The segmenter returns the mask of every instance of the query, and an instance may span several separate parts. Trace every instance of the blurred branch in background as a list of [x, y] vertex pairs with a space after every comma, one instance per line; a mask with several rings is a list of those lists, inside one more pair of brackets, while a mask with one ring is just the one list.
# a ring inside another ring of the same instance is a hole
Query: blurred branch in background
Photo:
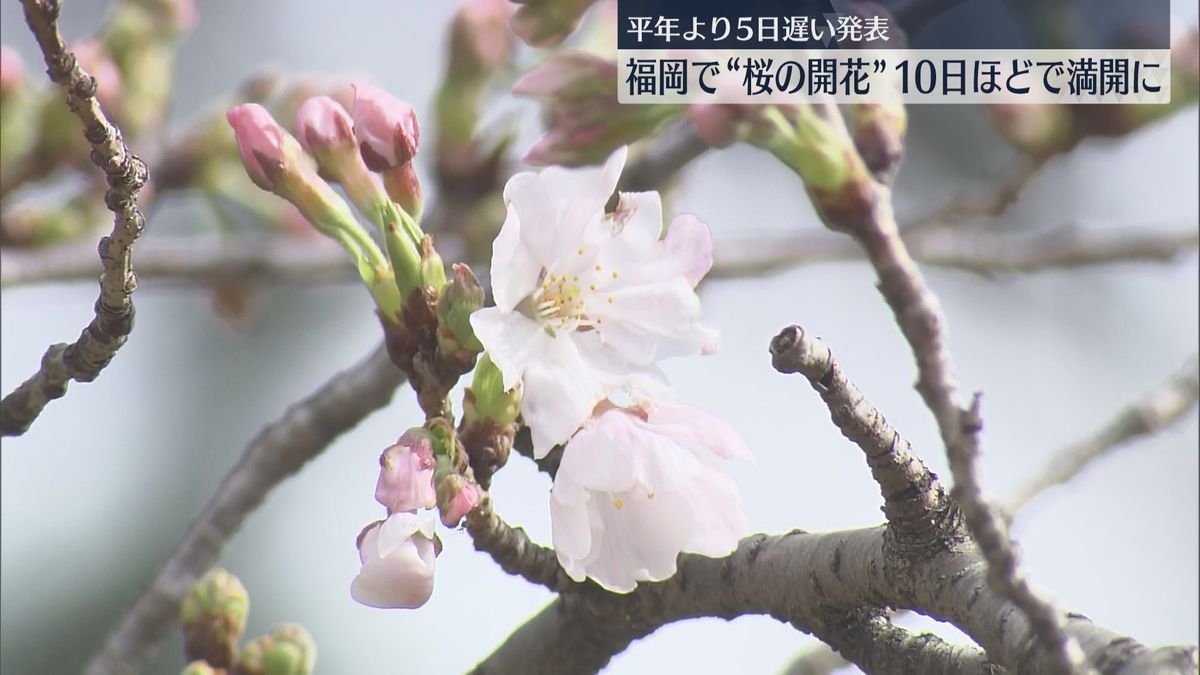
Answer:
[[1056, 452], [1042, 468], [1031, 473], [1032, 480], [1018, 489], [1016, 493], [1008, 502], [1007, 512], [1014, 515], [1040, 494], [1057, 485], [1065, 484], [1078, 475], [1093, 462], [1130, 443], [1165, 430], [1195, 409], [1200, 392], [1200, 355], [1192, 355], [1180, 369], [1167, 380], [1118, 413], [1106, 424], [1088, 436]]
[[[1194, 229], [1131, 227], [1109, 230], [1064, 228], [1030, 234], [1002, 234], [981, 230], [935, 229], [906, 237], [912, 256], [921, 263], [988, 276], [996, 276], [1111, 264], [1170, 263], [1195, 252], [1200, 244], [1200, 234]], [[168, 284], [207, 284], [226, 279], [283, 283], [330, 283], [355, 281], [354, 271], [340, 251], [323, 240], [299, 239], [292, 237], [247, 235], [229, 238], [180, 236], [151, 238], [139, 246], [139, 279]], [[817, 231], [800, 234], [718, 242], [711, 278], [736, 278], [767, 275], [810, 264], [863, 260], [861, 249], [845, 237]], [[90, 246], [79, 244], [64, 244], [37, 249], [0, 249], [0, 288], [92, 280], [99, 267]]]
[[147, 179], [147, 168], [130, 150], [122, 139], [121, 131], [108, 120], [96, 97], [98, 82], [80, 66], [74, 53], [66, 48], [57, 25], [60, 6], [57, 1], [23, 0], [25, 16], [42, 52], [50, 77], [66, 94], [67, 104], [79, 120], [92, 151], [91, 160], [106, 176], [109, 186], [104, 201], [114, 216], [111, 234], [100, 239], [99, 254], [103, 267], [99, 280], [100, 296], [95, 306], [96, 314], [74, 344], [52, 344], [43, 357], [40, 370], [0, 401], [0, 435], [20, 435], [27, 430], [49, 401], [65, 395], [69, 380], [87, 382], [95, 379], [124, 343], [132, 327], [134, 309], [130, 297], [136, 285], [131, 263], [131, 247], [143, 230], [145, 222], [136, 200], [139, 190]]
[[178, 620], [180, 601], [198, 578], [216, 562], [225, 544], [273, 488], [373, 412], [387, 405], [405, 378], [391, 362], [383, 345], [356, 365], [336, 375], [310, 395], [290, 406], [280, 418], [265, 426], [250, 443], [153, 580], [122, 619], [88, 667], [87, 672], [98, 674], [134, 672], [143, 665], [156, 644], [172, 630]]

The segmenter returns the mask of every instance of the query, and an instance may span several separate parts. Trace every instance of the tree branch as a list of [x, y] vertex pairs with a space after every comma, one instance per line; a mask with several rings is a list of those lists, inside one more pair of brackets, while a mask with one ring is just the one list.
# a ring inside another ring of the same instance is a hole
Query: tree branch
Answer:
[[1127, 443], [1163, 430], [1181, 419], [1195, 408], [1200, 392], [1199, 355], [1193, 355], [1174, 375], [1128, 407], [1122, 410], [1109, 422], [1089, 436], [1059, 451], [1039, 470], [1033, 473], [1034, 478], [1018, 489], [1007, 506], [1008, 514], [1015, 514], [1037, 496], [1053, 486], [1067, 483], [1092, 462]]
[[[754, 535], [744, 540], [732, 556], [716, 559], [693, 555], [681, 555], [678, 572], [669, 581], [641, 584], [630, 594], [612, 594], [590, 587], [563, 595], [518, 629], [474, 670], [482, 674], [594, 673], [629, 644], [674, 621], [699, 617], [733, 618], [753, 614], [766, 614], [813, 634], [871, 673], [1001, 673], [977, 648], [952, 646], [923, 636], [914, 636], [884, 621], [879, 606], [912, 609], [954, 622], [1016, 672], [1033, 675], [1054, 671], [1055, 661], [1037, 646], [1030, 623], [1017, 607], [988, 587], [986, 568], [973, 547], [962, 547], [901, 564], [887, 554], [884, 527], [823, 534], [795, 532], [779, 536]], [[1067, 628], [1083, 645], [1089, 659], [1107, 673], [1195, 673], [1195, 647], [1148, 649], [1129, 637], [1116, 635], [1075, 614]]]
[[537, 544], [530, 539], [523, 528], [514, 528], [505, 523], [494, 511], [490, 494], [480, 506], [470, 512], [466, 519], [466, 529], [471, 536], [476, 549], [488, 553], [504, 571], [555, 592], [565, 591], [577, 585], [559, 565], [554, 551]]
[[[1194, 229], [1130, 227], [1113, 230], [1085, 230], [1064, 227], [1030, 234], [999, 234], [987, 231], [941, 228], [906, 236], [905, 242], [913, 259], [931, 266], [955, 269], [985, 276], [1034, 272], [1119, 263], [1168, 263], [1195, 252], [1200, 245], [1200, 231]], [[811, 232], [781, 238], [726, 241], [717, 244], [711, 278], [758, 276], [807, 264], [859, 260], [863, 259], [863, 251], [852, 242], [828, 233]]]
[[105, 173], [109, 188], [105, 197], [106, 206], [114, 213], [113, 232], [99, 241], [99, 255], [104, 267], [99, 279], [100, 291], [93, 318], [73, 344], [54, 344], [47, 350], [37, 372], [0, 401], [0, 435], [11, 436], [23, 434], [50, 401], [65, 395], [69, 380], [88, 382], [95, 379], [124, 343], [132, 327], [134, 309], [130, 297], [136, 285], [131, 263], [131, 247], [144, 228], [144, 218], [138, 207], [136, 194], [147, 179], [147, 167], [124, 144], [120, 130], [108, 120], [96, 99], [96, 80], [80, 67], [75, 56], [65, 45], [57, 26], [60, 4], [57, 0], [22, 0], [25, 18], [42, 52], [50, 79], [64, 91], [67, 104], [83, 125], [84, 135], [92, 147], [91, 161]]
[[151, 585], [144, 591], [88, 666], [88, 674], [134, 673], [150, 655], [154, 647], [176, 624], [181, 598], [204, 571], [214, 564], [225, 544], [276, 484], [293, 474], [336, 439], [373, 412], [385, 406], [404, 379], [381, 345], [355, 366], [336, 375], [310, 395], [289, 407], [282, 417], [263, 428], [248, 445], [239, 461], [230, 471], [155, 578]]
[[921, 548], [945, 547], [947, 540], [957, 538], [961, 530], [960, 514], [944, 493], [936, 478], [912, 451], [911, 447], [846, 376], [826, 345], [818, 339], [810, 337], [797, 325], [783, 330], [772, 342], [770, 348], [774, 368], [783, 373], [802, 373], [829, 408], [834, 423], [844, 436], [862, 449], [884, 499], [883, 509], [897, 545], [906, 548], [909, 555], [920, 555]]

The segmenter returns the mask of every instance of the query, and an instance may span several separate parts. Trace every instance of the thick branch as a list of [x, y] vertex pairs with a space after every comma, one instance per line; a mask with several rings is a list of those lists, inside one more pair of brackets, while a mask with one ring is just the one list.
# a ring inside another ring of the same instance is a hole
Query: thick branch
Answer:
[[980, 418], [978, 394], [969, 409], [960, 408], [942, 311], [939, 304], [904, 245], [893, 216], [890, 189], [873, 182], [862, 187], [865, 209], [860, 216], [826, 218], [828, 227], [850, 233], [864, 249], [879, 278], [879, 287], [916, 359], [918, 374], [916, 388], [936, 419], [954, 479], [952, 494], [962, 511], [971, 533], [978, 543], [991, 571], [989, 578], [997, 592], [1013, 601], [1032, 621], [1038, 640], [1054, 659], [1056, 673], [1087, 672], [1081, 650], [1064, 628], [1064, 619], [1049, 601], [1033, 589], [1019, 566], [1016, 550], [1008, 536], [1004, 516], [984, 498], [978, 472]]
[[860, 447], [884, 498], [884, 512], [897, 544], [918, 556], [924, 547], [944, 547], [948, 539], [954, 541], [961, 527], [958, 511], [946, 496], [936, 478], [912, 451], [911, 447], [846, 376], [826, 345], [818, 339], [809, 336], [797, 325], [783, 330], [772, 342], [770, 348], [774, 367], [782, 373], [802, 373], [828, 406], [834, 423], [845, 437]]
[[[1015, 672], [1033, 675], [1055, 671], [1055, 661], [1036, 645], [1030, 624], [1017, 607], [988, 588], [985, 565], [971, 545], [896, 566], [888, 553], [884, 527], [823, 534], [791, 533], [780, 536], [756, 535], [745, 539], [731, 557], [716, 559], [684, 554], [675, 577], [658, 584], [642, 584], [633, 592], [621, 596], [590, 587], [563, 595], [516, 631], [476, 669], [479, 674], [595, 672], [629, 644], [676, 620], [707, 616], [729, 619], [749, 614], [766, 614], [813, 634], [871, 673], [985, 673], [998, 671], [977, 649], [952, 646], [905, 632], [883, 621], [882, 606], [911, 609], [954, 622]], [[1106, 673], [1194, 673], [1195, 647], [1175, 647], [1149, 650], [1131, 638], [1115, 635], [1076, 615], [1067, 627], [1085, 648], [1088, 658]], [[913, 641], [927, 643], [918, 649]]]
[[106, 206], [114, 215], [112, 233], [99, 241], [99, 255], [104, 269], [99, 278], [100, 291], [93, 318], [73, 344], [53, 344], [44, 355], [39, 370], [0, 402], [0, 434], [8, 436], [25, 433], [49, 401], [65, 395], [68, 381], [88, 382], [95, 379], [124, 343], [132, 328], [134, 310], [130, 297], [136, 285], [131, 263], [131, 247], [144, 228], [144, 219], [136, 201], [138, 192], [147, 179], [147, 168], [123, 142], [120, 130], [108, 120], [96, 99], [96, 80], [79, 66], [74, 54], [66, 48], [57, 25], [60, 6], [58, 0], [22, 0], [26, 20], [43, 54], [49, 78], [65, 92], [67, 104], [82, 124], [85, 136], [92, 148], [91, 160], [105, 174], [109, 187], [105, 197]]
[[1200, 373], [1198, 369], [1198, 355], [1194, 355], [1172, 377], [1117, 414], [1114, 418], [1090, 436], [1064, 448], [1053, 456], [1044, 467], [1032, 474], [1034, 478], [1019, 489], [1006, 508], [1013, 515], [1035, 497], [1051, 487], [1068, 482], [1092, 462], [1124, 444], [1165, 429], [1195, 409], [1200, 392]]
[[238, 462], [230, 471], [151, 584], [136, 601], [87, 668], [87, 673], [134, 673], [149, 656], [155, 644], [165, 636], [176, 623], [181, 598], [201, 574], [214, 564], [226, 543], [275, 485], [294, 473], [342, 434], [388, 403], [404, 378], [380, 345], [370, 356], [351, 368], [338, 374], [309, 396], [292, 405], [282, 417], [263, 428], [249, 444]]

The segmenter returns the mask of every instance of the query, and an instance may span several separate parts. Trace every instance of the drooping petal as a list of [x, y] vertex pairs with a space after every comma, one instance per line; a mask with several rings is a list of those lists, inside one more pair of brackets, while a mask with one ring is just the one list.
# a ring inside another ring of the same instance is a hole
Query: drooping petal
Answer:
[[647, 416], [646, 423], [659, 433], [668, 436], [694, 452], [709, 451], [724, 459], [734, 458], [751, 459], [751, 454], [740, 434], [724, 420], [708, 412], [686, 405], [657, 400], [642, 406]]
[[639, 581], [661, 581], [675, 574], [678, 555], [689, 537], [692, 526], [692, 516], [688, 504], [677, 496], [669, 494], [650, 497], [640, 490], [622, 495], [608, 498], [597, 496], [592, 503], [595, 515], [604, 524], [603, 539], [594, 543], [592, 553], [586, 561], [588, 576], [607, 589], [616, 592], [631, 592]]
[[382, 523], [374, 525], [363, 534], [359, 546], [362, 567], [351, 586], [351, 595], [356, 601], [369, 606], [381, 608], [413, 608], [425, 604], [432, 592], [436, 555], [432, 538], [432, 515], [426, 512], [422, 517], [412, 513], [396, 513]]

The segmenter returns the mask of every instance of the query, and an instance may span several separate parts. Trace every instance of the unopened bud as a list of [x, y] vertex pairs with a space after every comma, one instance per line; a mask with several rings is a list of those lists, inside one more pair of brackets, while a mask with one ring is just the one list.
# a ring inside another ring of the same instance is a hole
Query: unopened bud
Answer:
[[554, 46], [560, 43], [577, 28], [585, 11], [593, 4], [596, 0], [528, 0], [520, 5], [509, 23], [513, 30], [528, 45], [541, 48]]
[[225, 670], [215, 668], [206, 662], [201, 660], [197, 660], [190, 663], [181, 671], [181, 675], [224, 675]]
[[296, 115], [296, 135], [303, 147], [317, 159], [319, 165], [324, 166], [331, 163], [331, 155], [357, 151], [353, 120], [345, 109], [331, 97], [322, 95], [309, 98], [298, 108]]
[[352, 84], [354, 94], [353, 113], [354, 131], [360, 143], [360, 151], [368, 167], [377, 172], [386, 172], [399, 166], [411, 163], [419, 148], [419, 128], [417, 118], [412, 107], [378, 88], [362, 82], [356, 82]]
[[898, 101], [893, 103], [868, 103], [851, 106], [853, 133], [855, 145], [867, 168], [876, 176], [890, 182], [898, 167], [903, 154], [903, 144], [906, 132], [907, 119], [904, 105]]
[[431, 508], [437, 505], [433, 481], [435, 465], [431, 435], [424, 428], [418, 427], [405, 432], [395, 444], [387, 448], [380, 457], [380, 471], [375, 493], [376, 500], [387, 508], [389, 514], [402, 511], [412, 511], [424, 508]]
[[446, 527], [456, 527], [467, 514], [479, 505], [482, 499], [483, 493], [478, 485], [457, 473], [449, 473], [440, 479], [437, 488], [437, 500], [442, 522]]
[[741, 110], [737, 105], [703, 103], [689, 106], [687, 113], [688, 120], [696, 130], [698, 136], [709, 146], [715, 148], [722, 148], [727, 147], [737, 141], [740, 135], [739, 128], [742, 119]]
[[0, 100], [7, 99], [13, 97], [21, 90], [25, 83], [25, 72], [24, 63], [18, 52], [6, 45], [0, 45]]
[[452, 277], [443, 289], [438, 301], [437, 312], [439, 322], [438, 335], [439, 348], [447, 353], [470, 352], [472, 357], [482, 350], [482, 345], [478, 340], [470, 323], [470, 316], [484, 305], [484, 291], [477, 278], [469, 266], [456, 262], [452, 267]]
[[547, 115], [547, 131], [526, 154], [525, 161], [535, 164], [553, 164], [572, 166], [600, 163], [619, 147], [644, 138], [666, 121], [680, 115], [685, 109], [677, 105], [620, 105], [618, 101], [616, 64], [583, 52], [563, 52], [553, 56], [518, 80], [513, 87], [513, 94], [543, 99]]
[[990, 107], [995, 126], [1005, 138], [1024, 152], [1034, 157], [1046, 157], [1065, 150], [1076, 142], [1072, 106], [1041, 104], [997, 104]]
[[235, 671], [236, 675], [310, 675], [314, 670], [316, 658], [316, 646], [309, 633], [301, 626], [294, 624], [279, 625], [270, 635], [258, 638], [246, 645], [239, 657]]
[[469, 420], [488, 420], [499, 426], [507, 426], [515, 422], [520, 412], [521, 392], [519, 386], [510, 390], [505, 390], [503, 374], [488, 355], [482, 355], [477, 363], [464, 405], [464, 417]]
[[262, 105], [251, 103], [233, 107], [225, 115], [234, 132], [243, 163], [250, 178], [261, 189], [279, 194], [283, 186], [280, 181], [281, 174], [287, 171], [296, 172], [303, 161], [303, 150], [297, 141], [275, 121], [272, 115]]
[[216, 667], [228, 667], [233, 663], [240, 637], [245, 628], [249, 604], [249, 598], [245, 588], [236, 577], [223, 569], [215, 568], [206, 573], [192, 588], [182, 601], [180, 612], [180, 618], [185, 644], [186, 657], [190, 660], [202, 660]]
[[505, 62], [512, 53], [514, 46], [511, 32], [507, 29], [507, 23], [515, 8], [509, 0], [467, 0], [453, 17], [450, 29], [449, 74], [453, 77], [475, 80], [485, 77]]

